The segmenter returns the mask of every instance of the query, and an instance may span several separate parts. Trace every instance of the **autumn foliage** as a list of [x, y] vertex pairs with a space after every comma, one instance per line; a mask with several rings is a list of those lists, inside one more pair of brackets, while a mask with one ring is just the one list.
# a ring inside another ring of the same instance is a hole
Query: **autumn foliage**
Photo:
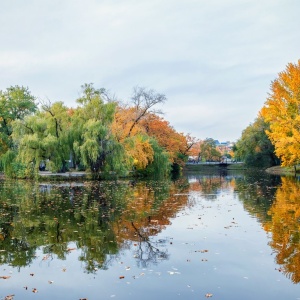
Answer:
[[276, 254], [276, 261], [281, 267], [280, 271], [282, 272], [295, 283], [300, 283], [300, 238], [299, 233], [300, 227], [299, 223], [300, 213], [300, 202], [299, 198], [300, 188], [300, 183], [290, 178], [281, 177], [282, 183], [276, 192], [275, 201], [268, 213], [272, 218], [270, 222], [265, 222], [264, 229], [272, 233], [272, 238], [270, 245]]
[[171, 164], [183, 164], [190, 148], [190, 136], [179, 133], [165, 120], [158, 115], [162, 112], [156, 107], [166, 101], [165, 95], [139, 87], [134, 88], [131, 102], [127, 103], [110, 99], [105, 89], [97, 89], [91, 84], [84, 84], [77, 102], [77, 107], [69, 108], [61, 102], [42, 102], [40, 108], [36, 110], [35, 98], [24, 88], [12, 87], [0, 93], [0, 167], [9, 175], [16, 177], [27, 177], [36, 175], [41, 164], [46, 165], [47, 170], [55, 172], [65, 172], [69, 167], [89, 170], [96, 179], [108, 174], [121, 175], [126, 175], [133, 172], [140, 172], [144, 175], [159, 172], [164, 175], [169, 173]]
[[261, 113], [265, 121], [269, 123], [270, 128], [267, 132], [267, 134], [275, 148], [275, 153], [281, 160], [282, 166], [290, 166], [299, 164], [300, 160], [300, 59], [296, 64], [290, 63], [286, 66], [286, 69], [278, 74], [278, 78], [273, 81], [271, 85], [271, 92], [261, 111]]

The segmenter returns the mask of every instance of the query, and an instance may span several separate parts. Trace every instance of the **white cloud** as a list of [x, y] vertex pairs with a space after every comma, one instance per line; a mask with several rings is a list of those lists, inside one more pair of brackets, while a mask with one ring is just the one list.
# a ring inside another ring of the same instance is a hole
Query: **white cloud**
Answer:
[[113, 1], [43, 0], [14, 0], [0, 2], [0, 90], [14, 84], [25, 85], [36, 95], [49, 98], [54, 101], [63, 100], [69, 105], [73, 105], [81, 85], [86, 82], [94, 82], [97, 87], [106, 87], [123, 99], [129, 99], [133, 87], [137, 85], [149, 87], [166, 94], [168, 101], [163, 108], [166, 112], [165, 118], [179, 131], [191, 132], [202, 139], [208, 136], [221, 140], [237, 139], [245, 127], [252, 122], [264, 102], [270, 83], [288, 62], [295, 62], [299, 57], [300, 41], [298, 37], [300, 22], [298, 17], [299, 5], [297, 0], [263, 0], [259, 1], [241, 0], [213, 0], [209, 1], [197, 0], [147, 0], [143, 1], [131, 0]]

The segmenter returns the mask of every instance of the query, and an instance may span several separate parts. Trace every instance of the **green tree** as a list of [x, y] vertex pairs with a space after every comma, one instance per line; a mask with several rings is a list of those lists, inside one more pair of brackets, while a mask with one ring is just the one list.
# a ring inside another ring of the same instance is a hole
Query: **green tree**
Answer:
[[79, 106], [75, 111], [72, 117], [71, 133], [73, 144], [74, 153], [77, 162], [81, 161], [85, 167], [90, 169], [94, 177], [99, 177], [110, 172], [116, 172], [118, 173], [126, 170], [126, 161], [125, 152], [123, 146], [117, 141], [112, 133], [112, 123], [114, 119], [116, 104], [116, 102], [110, 101], [105, 103], [102, 98], [101, 95], [104, 89], [95, 89], [92, 84], [84, 84], [82, 87], [82, 92], [81, 97], [77, 99]]
[[42, 160], [47, 163], [47, 169], [55, 172], [60, 171], [65, 171], [67, 167], [67, 161], [69, 160], [70, 152], [70, 148], [68, 140], [70, 119], [67, 107], [64, 106], [62, 102], [56, 102], [52, 104], [48, 103], [42, 104], [41, 110], [36, 114], [14, 122], [13, 127], [13, 137], [18, 149], [18, 154], [17, 159], [24, 164], [28, 170], [37, 173]]
[[167, 177], [170, 173], [172, 164], [170, 158], [170, 154], [162, 147], [158, 144], [157, 140], [156, 140], [152, 138], [150, 140], [150, 144], [153, 150], [153, 160], [147, 165], [145, 169], [140, 171], [141, 174], [148, 176], [154, 176], [158, 178], [162, 178]]
[[31, 94], [28, 88], [17, 86], [11, 86], [4, 91], [0, 91], [0, 155], [5, 153], [8, 149], [12, 147], [12, 141], [11, 137], [12, 131], [12, 122], [17, 119], [23, 119], [27, 115], [32, 114], [36, 110], [35, 97], [31, 95]]
[[35, 102], [35, 98], [28, 89], [22, 86], [11, 86], [4, 91], [0, 91], [0, 167], [7, 173], [16, 173], [22, 169], [21, 165], [15, 162], [16, 154], [16, 148], [13, 142], [12, 137], [13, 130], [12, 127], [12, 123], [16, 120], [23, 120], [27, 116], [32, 114], [36, 111], [37, 107]]
[[208, 138], [206, 139], [200, 143], [200, 156], [206, 160], [206, 161], [219, 160], [221, 157], [221, 153], [216, 149], [216, 145], [215, 141], [211, 138]]
[[271, 142], [266, 133], [269, 128], [269, 124], [265, 122], [263, 118], [259, 115], [255, 120], [254, 123], [249, 125], [243, 132], [241, 138], [237, 142], [234, 149], [234, 156], [236, 159], [244, 161], [246, 165], [250, 166], [261, 167], [268, 167], [280, 164], [279, 161], [274, 152], [274, 147]]

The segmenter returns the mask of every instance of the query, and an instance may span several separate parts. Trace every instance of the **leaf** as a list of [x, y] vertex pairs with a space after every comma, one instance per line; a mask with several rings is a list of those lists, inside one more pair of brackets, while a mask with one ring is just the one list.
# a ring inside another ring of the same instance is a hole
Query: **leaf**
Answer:
[[72, 251], [77, 249], [75, 248], [68, 248], [67, 251], [69, 252]]

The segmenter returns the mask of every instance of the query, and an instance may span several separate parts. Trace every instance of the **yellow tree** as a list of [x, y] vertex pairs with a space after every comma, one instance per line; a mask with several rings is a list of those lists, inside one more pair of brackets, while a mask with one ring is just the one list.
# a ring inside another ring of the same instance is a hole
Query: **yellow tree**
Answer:
[[276, 255], [276, 262], [281, 266], [279, 270], [295, 283], [300, 283], [300, 226], [299, 222], [300, 214], [300, 201], [299, 197], [300, 189], [300, 183], [292, 178], [283, 177], [281, 185], [276, 192], [276, 197], [274, 203], [267, 214], [272, 216], [272, 220], [264, 224], [264, 229], [272, 233], [272, 240], [270, 241], [270, 245], [273, 249]]
[[270, 125], [270, 130], [266, 131], [267, 134], [275, 148], [275, 153], [281, 160], [282, 166], [296, 166], [300, 161], [300, 60], [295, 64], [289, 63], [284, 71], [280, 72], [277, 79], [274, 80], [271, 85], [271, 92], [261, 111], [263, 117]]
[[166, 100], [165, 95], [157, 93], [153, 90], [147, 90], [141, 87], [136, 87], [133, 92], [132, 99], [132, 105], [118, 103], [116, 108], [114, 120], [112, 124], [112, 132], [115, 138], [124, 148], [129, 159], [136, 168], [141, 170], [145, 168], [154, 161], [155, 155], [155, 151], [152, 139], [151, 138], [152, 136], [147, 133], [142, 123], [151, 115], [157, 113], [162, 113], [154, 107], [158, 104], [163, 104]]

